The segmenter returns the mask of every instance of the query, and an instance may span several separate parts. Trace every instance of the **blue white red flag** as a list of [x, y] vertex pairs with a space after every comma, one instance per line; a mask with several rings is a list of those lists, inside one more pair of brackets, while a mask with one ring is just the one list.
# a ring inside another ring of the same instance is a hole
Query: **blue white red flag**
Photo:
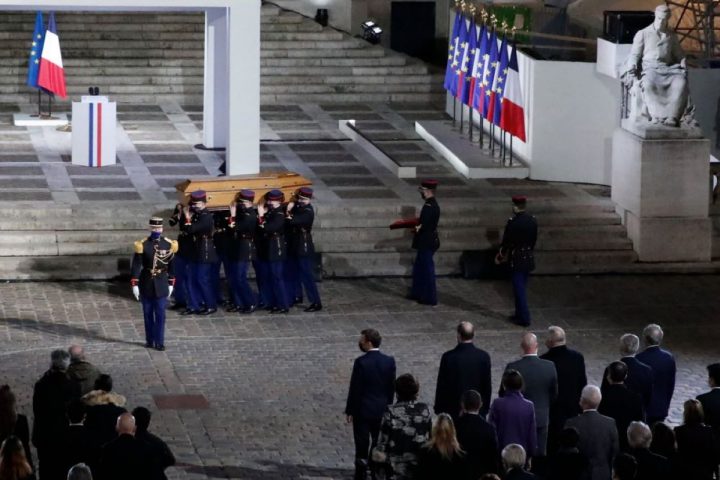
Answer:
[[482, 84], [482, 78], [484, 66], [484, 58], [487, 52], [488, 41], [486, 25], [482, 25], [479, 35], [478, 43], [472, 64], [471, 81], [471, 93], [468, 105], [476, 109], [478, 104], [480, 88]]
[[454, 70], [454, 77], [455, 83], [451, 86], [449, 90], [452, 95], [456, 97], [458, 96], [458, 81], [460, 74], [461, 64], [467, 44], [467, 39], [469, 32], [467, 22], [464, 16], [461, 15], [460, 28], [458, 38], [457, 47], [454, 53], [453, 63], [451, 65]]
[[458, 12], [455, 17], [452, 33], [449, 39], [448, 54], [444, 85], [445, 90], [450, 91], [457, 85], [457, 78], [455, 72], [456, 70], [453, 64], [457, 56], [456, 53], [458, 49], [461, 23], [463, 18], [462, 14]]
[[505, 82], [508, 72], [508, 53], [507, 38], [503, 36], [499, 54], [499, 58], [491, 91], [488, 119], [496, 125], [500, 126], [501, 108], [501, 103], [505, 87]]
[[498, 61], [498, 53], [497, 36], [494, 30], [489, 37], [489, 45], [488, 52], [483, 73], [483, 82], [480, 100], [480, 104], [482, 108], [481, 113], [484, 118], [489, 119], [490, 102], [492, 86]]
[[54, 12], [51, 12], [45, 36], [40, 63], [38, 78], [38, 85], [47, 90], [64, 98], [67, 96], [66, 91], [66, 85], [58, 34], [56, 26]]
[[460, 70], [458, 81], [458, 97], [463, 104], [469, 104], [471, 97], [471, 79], [472, 63], [471, 63], [475, 56], [478, 36], [477, 35], [477, 28], [474, 20], [472, 18], [469, 30]]
[[501, 107], [501, 114], [500, 127], [522, 141], [526, 141], [524, 114], [524, 103], [520, 80], [516, 45], [513, 44], [508, 66], [508, 70], [504, 92]]
[[38, 11], [36, 15], [35, 26], [32, 39], [29, 59], [28, 64], [27, 81], [27, 85], [33, 88], [40, 88], [38, 84], [38, 76], [40, 64], [40, 60], [45, 36], [45, 28], [43, 22], [43, 13]]

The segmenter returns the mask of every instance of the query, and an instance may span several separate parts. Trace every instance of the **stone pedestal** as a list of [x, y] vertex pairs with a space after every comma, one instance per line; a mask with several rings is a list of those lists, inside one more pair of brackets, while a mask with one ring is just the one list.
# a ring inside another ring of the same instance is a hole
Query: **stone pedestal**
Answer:
[[666, 131], [665, 139], [655, 131], [648, 130], [647, 139], [622, 129], [617, 129], [613, 137], [612, 198], [632, 241], [640, 261], [656, 262], [685, 261], [710, 261], [712, 230], [709, 214], [709, 140], [702, 138], [670, 138]]

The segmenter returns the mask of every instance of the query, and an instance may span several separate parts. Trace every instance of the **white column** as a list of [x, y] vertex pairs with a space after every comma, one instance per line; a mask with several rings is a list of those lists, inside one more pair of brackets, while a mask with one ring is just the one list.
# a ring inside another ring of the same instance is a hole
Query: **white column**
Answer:
[[261, 2], [257, 0], [235, 1], [229, 9], [228, 38], [228, 61], [227, 108], [229, 109], [227, 147], [227, 175], [254, 174], [259, 173], [260, 159], [260, 40]]
[[227, 148], [228, 132], [228, 89], [229, 79], [227, 42], [228, 38], [228, 8], [210, 8], [205, 11], [205, 44], [204, 87], [203, 144], [209, 148]]

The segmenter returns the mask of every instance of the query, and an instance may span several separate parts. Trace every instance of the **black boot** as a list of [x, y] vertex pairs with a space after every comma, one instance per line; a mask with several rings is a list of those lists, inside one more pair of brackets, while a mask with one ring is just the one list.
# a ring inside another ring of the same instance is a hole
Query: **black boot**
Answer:
[[368, 466], [367, 460], [361, 459], [356, 459], [355, 464], [355, 469], [354, 480], [367, 480]]

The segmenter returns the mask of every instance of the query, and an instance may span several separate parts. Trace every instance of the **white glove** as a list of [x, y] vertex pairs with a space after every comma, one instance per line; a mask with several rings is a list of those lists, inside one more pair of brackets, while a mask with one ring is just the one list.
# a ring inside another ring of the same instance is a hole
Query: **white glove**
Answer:
[[136, 300], [139, 301], [140, 299], [140, 295], [139, 286], [135, 285], [136, 286], [132, 286], [132, 292]]
[[169, 290], [168, 297], [167, 296], [168, 300], [172, 295], [174, 290], [174, 286], [170, 285], [169, 285], [168, 290]]

